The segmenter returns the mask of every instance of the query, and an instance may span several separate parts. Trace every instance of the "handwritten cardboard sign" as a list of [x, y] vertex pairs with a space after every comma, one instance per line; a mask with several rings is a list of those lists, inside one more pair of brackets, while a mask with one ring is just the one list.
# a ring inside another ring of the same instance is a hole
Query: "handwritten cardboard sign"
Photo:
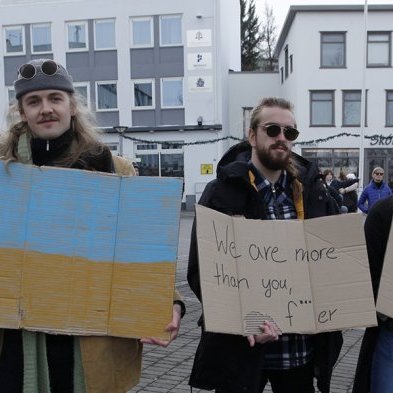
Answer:
[[384, 260], [378, 293], [377, 299], [377, 303], [376, 307], [378, 312], [380, 312], [385, 315], [393, 318], [393, 290], [392, 292], [393, 284], [393, 224], [390, 229]]
[[357, 214], [350, 214], [306, 220], [248, 220], [242, 217], [230, 217], [197, 204], [197, 233], [202, 296], [206, 331], [246, 335], [260, 332], [258, 326], [265, 320], [273, 321], [283, 333], [312, 333], [375, 325], [376, 318], [361, 216]]
[[0, 204], [0, 326], [6, 328], [22, 328], [57, 333], [88, 335], [107, 335], [125, 337], [156, 336], [166, 338], [165, 328], [172, 317], [172, 306], [176, 265], [182, 184], [181, 180], [172, 178], [126, 177], [88, 171], [41, 167], [11, 163], [7, 167], [0, 161], [1, 199]]

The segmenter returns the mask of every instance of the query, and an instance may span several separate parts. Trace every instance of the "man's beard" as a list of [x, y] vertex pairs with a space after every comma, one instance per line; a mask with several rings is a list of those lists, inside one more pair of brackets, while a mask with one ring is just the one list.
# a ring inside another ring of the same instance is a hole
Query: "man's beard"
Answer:
[[[279, 170], [286, 169], [288, 166], [290, 158], [290, 151], [287, 146], [283, 143], [278, 141], [272, 145], [267, 148], [262, 147], [260, 148], [257, 147], [256, 152], [259, 160], [263, 166], [271, 170]], [[275, 154], [272, 150], [280, 146], [286, 149], [286, 152], [282, 152], [281, 154]]]

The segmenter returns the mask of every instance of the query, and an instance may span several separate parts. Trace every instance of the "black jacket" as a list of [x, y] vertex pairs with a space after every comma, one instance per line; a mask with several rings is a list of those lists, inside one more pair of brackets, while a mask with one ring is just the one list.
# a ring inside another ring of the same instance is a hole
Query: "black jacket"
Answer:
[[[393, 211], [393, 196], [390, 196], [375, 203], [369, 211], [365, 223], [365, 233], [370, 271], [374, 296], [375, 300], [377, 297], [384, 259], [392, 221]], [[359, 355], [353, 390], [353, 393], [368, 393], [370, 390], [370, 376], [372, 357], [377, 341], [379, 331], [379, 327], [371, 327], [366, 329], [363, 339]], [[390, 330], [393, 330], [393, 320], [390, 318], [378, 318], [378, 326], [383, 325]]]
[[[202, 335], [196, 354], [189, 382], [191, 386], [203, 389], [222, 389], [229, 393], [261, 393], [261, 383], [264, 346], [258, 344], [252, 349], [245, 337], [234, 335], [204, 332], [202, 316], [199, 323], [202, 327]], [[265, 219], [265, 211], [254, 187], [250, 184], [247, 163], [251, 155], [251, 148], [248, 142], [241, 142], [230, 149], [219, 162], [217, 170], [217, 178], [208, 184], [200, 199], [199, 204], [203, 205], [229, 215], [242, 215], [250, 219]], [[321, 181], [316, 167], [305, 159], [294, 154], [293, 159], [297, 161], [301, 170], [300, 179], [304, 190], [303, 195], [305, 218], [319, 217], [334, 214], [336, 210], [334, 202]], [[322, 393], [328, 393], [330, 389], [330, 380], [333, 367], [338, 357], [342, 343], [342, 336], [340, 332], [318, 334], [314, 336], [314, 362], [316, 373], [318, 377], [318, 386]], [[191, 238], [188, 272], [187, 278], [190, 286], [200, 301], [201, 299], [196, 234], [196, 224], [194, 220]]]

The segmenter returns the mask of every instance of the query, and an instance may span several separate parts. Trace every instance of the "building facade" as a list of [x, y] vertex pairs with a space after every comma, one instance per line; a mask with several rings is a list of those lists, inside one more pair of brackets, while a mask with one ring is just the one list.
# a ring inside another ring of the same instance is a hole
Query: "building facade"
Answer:
[[[275, 53], [279, 61], [279, 72], [264, 73], [240, 72], [240, 6], [238, 0], [202, 0], [198, 1], [152, 0], [142, 3], [135, 0], [41, 0], [0, 0], [0, 86], [4, 87], [4, 94], [0, 94], [0, 107], [6, 109], [14, 99], [13, 84], [18, 66], [34, 58], [49, 57], [65, 64], [72, 75], [79, 92], [95, 115], [104, 140], [116, 154], [124, 155], [138, 164], [141, 175], [182, 177], [184, 181], [183, 203], [187, 209], [192, 209], [207, 183], [214, 178], [218, 161], [228, 147], [247, 136], [250, 113], [261, 97], [275, 95], [287, 98], [294, 103], [300, 136], [295, 145], [295, 151], [318, 163], [321, 170], [332, 168], [337, 176], [342, 171], [355, 173], [361, 179], [361, 188], [369, 182], [372, 168], [378, 165], [384, 167], [388, 183], [393, 187], [393, 130], [392, 5], [369, 5], [366, 10], [360, 5], [291, 6], [279, 37]], [[7, 129], [6, 110], [0, 112], [0, 129]]]
[[362, 188], [371, 180], [371, 172], [376, 165], [385, 169], [385, 179], [393, 188], [393, 74], [392, 55], [393, 5], [369, 5], [366, 9], [361, 4], [328, 6], [291, 6], [276, 47], [276, 54], [279, 59], [279, 94], [291, 100], [295, 105], [298, 126], [301, 133], [296, 150], [306, 158], [316, 161], [321, 169], [333, 169], [336, 176], [342, 171], [355, 173], [360, 178]]
[[[78, 91], [95, 114], [98, 126], [103, 130], [102, 138], [114, 152], [128, 157], [138, 163], [140, 175], [184, 177], [184, 203], [191, 208], [204, 184], [213, 178], [216, 161], [228, 144], [228, 69], [240, 70], [240, 6], [238, 0], [202, 0], [198, 1], [154, 0], [142, 2], [135, 0], [34, 0], [0, 0], [1, 43], [0, 48], [0, 84], [6, 92], [0, 96], [0, 108], [7, 108], [14, 100], [13, 82], [19, 66], [34, 58], [52, 58], [65, 65], [72, 76]], [[7, 129], [6, 111], [1, 111], [0, 128]]]

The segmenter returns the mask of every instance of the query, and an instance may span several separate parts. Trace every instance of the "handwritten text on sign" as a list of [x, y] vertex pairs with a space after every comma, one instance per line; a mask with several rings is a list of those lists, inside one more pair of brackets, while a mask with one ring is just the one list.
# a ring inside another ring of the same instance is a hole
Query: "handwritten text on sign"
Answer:
[[245, 335], [258, 332], [262, 320], [271, 320], [284, 332], [296, 332], [311, 333], [355, 327], [376, 325], [375, 312], [362, 225], [360, 214], [352, 214], [320, 218], [302, 221], [298, 220], [247, 220], [241, 217], [231, 217], [197, 205], [197, 232], [202, 293], [206, 330]]

